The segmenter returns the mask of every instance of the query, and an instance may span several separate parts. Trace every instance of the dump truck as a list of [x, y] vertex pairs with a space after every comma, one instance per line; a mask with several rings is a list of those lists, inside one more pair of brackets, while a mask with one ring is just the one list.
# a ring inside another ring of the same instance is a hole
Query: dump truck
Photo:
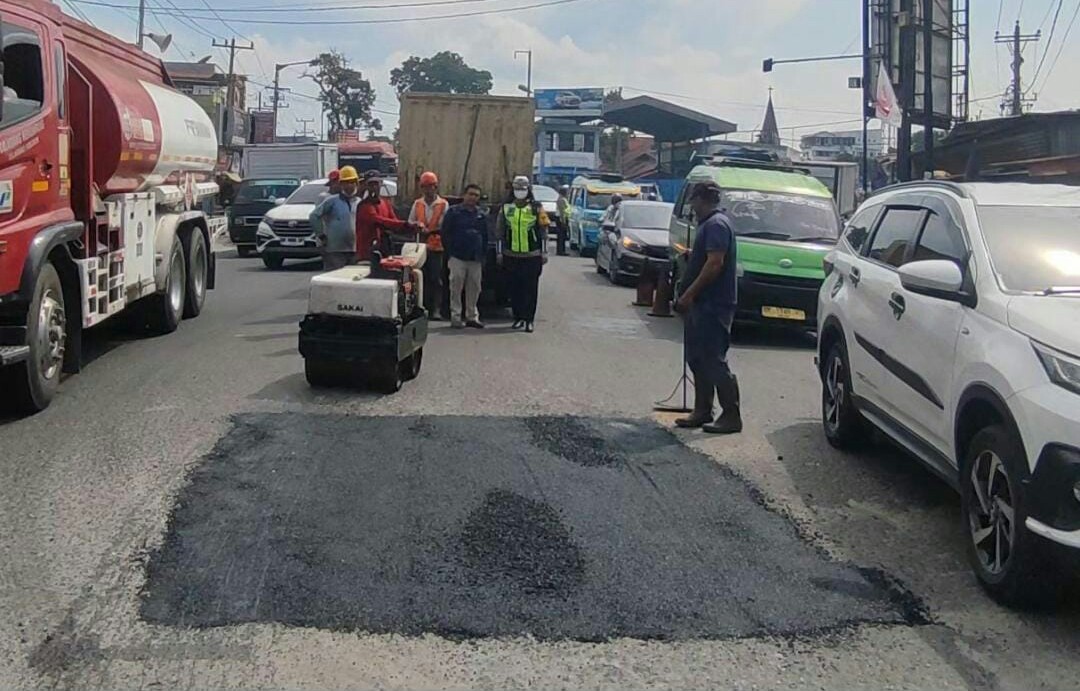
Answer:
[[441, 192], [444, 196], [457, 197], [462, 195], [466, 184], [479, 184], [490, 199], [501, 201], [507, 184], [516, 175], [530, 175], [535, 147], [534, 104], [529, 98], [458, 94], [405, 93], [400, 98], [398, 185], [399, 199], [409, 202], [420, 196], [419, 177], [426, 169], [439, 174]]
[[[406, 93], [400, 97], [398, 188], [398, 203], [404, 210], [420, 195], [419, 180], [421, 173], [429, 170], [439, 174], [441, 194], [454, 203], [460, 200], [468, 183], [480, 185], [491, 210], [496, 212], [507, 197], [509, 184], [515, 175], [530, 175], [535, 147], [534, 103], [531, 99], [519, 97]], [[484, 267], [482, 303], [505, 305], [508, 299], [502, 274], [496, 264], [495, 213], [490, 213], [490, 242]]]
[[31, 414], [51, 404], [62, 374], [80, 370], [83, 331], [123, 314], [156, 333], [173, 332], [183, 318], [198, 317], [215, 279], [214, 236], [225, 230], [225, 216], [211, 213], [218, 186], [212, 179], [218, 156], [217, 136], [208, 115], [193, 100], [175, 90], [161, 62], [136, 47], [70, 17], [48, 0], [0, 0], [0, 253], [0, 402]]

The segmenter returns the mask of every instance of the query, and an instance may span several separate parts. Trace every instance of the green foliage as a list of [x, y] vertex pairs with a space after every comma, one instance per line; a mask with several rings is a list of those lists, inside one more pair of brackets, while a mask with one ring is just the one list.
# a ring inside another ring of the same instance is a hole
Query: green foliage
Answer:
[[444, 51], [427, 58], [412, 56], [405, 60], [401, 67], [391, 70], [390, 83], [396, 90], [399, 95], [408, 91], [418, 92], [464, 94], [488, 94], [493, 86], [492, 75], [489, 71], [475, 69], [466, 64], [459, 54], [448, 51]]
[[381, 120], [372, 116], [372, 108], [377, 97], [369, 81], [363, 78], [361, 72], [350, 68], [347, 60], [342, 53], [332, 50], [320, 55], [314, 73], [307, 76], [319, 86], [323, 110], [327, 113], [332, 131], [365, 128], [378, 131], [382, 129]]

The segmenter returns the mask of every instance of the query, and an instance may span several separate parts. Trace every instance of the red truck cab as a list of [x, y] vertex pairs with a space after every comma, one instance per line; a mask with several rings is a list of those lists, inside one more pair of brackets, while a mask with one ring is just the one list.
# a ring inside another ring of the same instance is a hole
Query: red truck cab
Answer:
[[162, 63], [132, 45], [71, 18], [48, 0], [0, 0], [0, 269], [0, 401], [31, 412], [47, 407], [58, 387], [61, 371], [79, 371], [81, 332], [141, 301], [149, 323], [160, 331], [172, 331], [182, 317], [197, 316], [214, 276], [213, 235], [225, 222], [208, 214], [207, 200], [217, 188], [207, 181], [217, 160], [216, 135], [209, 119], [193, 101], [173, 90]]

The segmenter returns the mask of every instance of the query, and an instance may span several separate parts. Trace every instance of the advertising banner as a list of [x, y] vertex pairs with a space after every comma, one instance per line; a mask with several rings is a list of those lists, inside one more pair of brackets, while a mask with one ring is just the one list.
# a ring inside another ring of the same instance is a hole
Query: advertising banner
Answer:
[[602, 88], [573, 88], [571, 89], [539, 89], [534, 92], [536, 103], [536, 116], [541, 117], [565, 117], [570, 118], [593, 117], [599, 118], [602, 114], [604, 93]]

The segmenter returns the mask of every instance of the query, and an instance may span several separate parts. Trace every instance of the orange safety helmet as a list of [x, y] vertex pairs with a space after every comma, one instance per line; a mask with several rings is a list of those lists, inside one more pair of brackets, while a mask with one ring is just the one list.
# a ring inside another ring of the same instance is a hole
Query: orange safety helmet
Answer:
[[340, 180], [340, 171], [337, 169], [332, 169], [328, 174], [328, 181], [332, 182]]
[[436, 187], [439, 183], [437, 175], [434, 172], [428, 171], [421, 174], [419, 182], [420, 186], [435, 185]]

